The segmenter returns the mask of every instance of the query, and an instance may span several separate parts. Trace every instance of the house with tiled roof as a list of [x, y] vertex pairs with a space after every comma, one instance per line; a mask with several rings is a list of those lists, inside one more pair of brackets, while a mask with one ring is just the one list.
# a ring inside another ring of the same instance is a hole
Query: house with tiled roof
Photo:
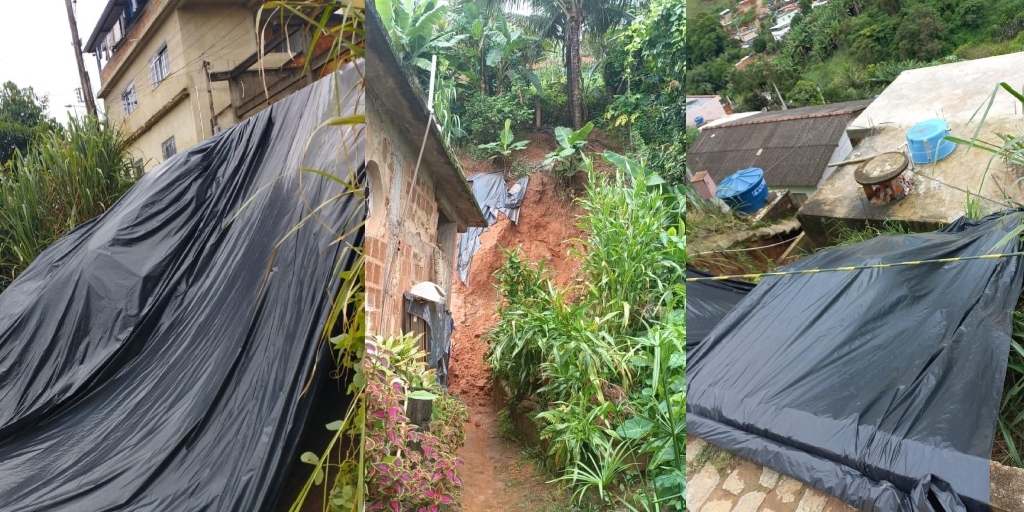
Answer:
[[847, 133], [847, 125], [871, 104], [871, 99], [760, 113], [729, 122], [705, 127], [687, 155], [693, 172], [706, 171], [714, 181], [719, 182], [734, 172], [751, 167], [762, 168], [769, 189], [786, 189], [809, 198], [833, 170], [828, 164], [844, 160], [853, 151], [853, 143]]

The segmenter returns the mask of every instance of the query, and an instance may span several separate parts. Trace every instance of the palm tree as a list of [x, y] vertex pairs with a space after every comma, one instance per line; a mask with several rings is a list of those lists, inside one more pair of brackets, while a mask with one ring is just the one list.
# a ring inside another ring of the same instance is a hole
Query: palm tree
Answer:
[[582, 63], [581, 48], [584, 26], [589, 37], [600, 37], [616, 26], [631, 19], [629, 9], [645, 0], [506, 0], [504, 4], [514, 9], [530, 9], [530, 14], [519, 16], [521, 22], [530, 27], [539, 35], [543, 37], [559, 39], [564, 42], [568, 101], [573, 129], [579, 129], [584, 123], [584, 110], [582, 91]]

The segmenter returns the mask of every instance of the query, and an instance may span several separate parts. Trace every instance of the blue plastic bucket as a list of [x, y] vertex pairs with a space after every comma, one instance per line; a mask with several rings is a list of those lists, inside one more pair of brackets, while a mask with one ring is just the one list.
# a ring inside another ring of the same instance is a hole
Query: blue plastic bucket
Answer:
[[717, 187], [716, 196], [734, 209], [746, 213], [754, 212], [764, 206], [768, 193], [768, 188], [765, 182], [763, 169], [751, 167], [737, 172], [725, 178]]
[[944, 158], [953, 152], [956, 144], [943, 138], [951, 134], [951, 130], [946, 122], [940, 119], [930, 119], [916, 124], [907, 131], [907, 140], [913, 163], [918, 164], [925, 164], [935, 162]]

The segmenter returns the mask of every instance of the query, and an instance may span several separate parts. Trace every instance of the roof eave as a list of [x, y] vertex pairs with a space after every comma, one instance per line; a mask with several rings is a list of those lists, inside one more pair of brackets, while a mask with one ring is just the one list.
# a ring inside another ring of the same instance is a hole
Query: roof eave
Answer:
[[[422, 98], [426, 96], [410, 70], [400, 62], [392, 48], [390, 39], [373, 2], [367, 2], [366, 11], [367, 55], [366, 82], [374, 85], [366, 89], [370, 100], [375, 102], [395, 124], [409, 127], [410, 133], [421, 130], [427, 125], [429, 117], [426, 106]], [[451, 209], [460, 232], [470, 227], [486, 227], [487, 223], [474, 196], [458, 161], [444, 142], [436, 123], [430, 123], [430, 131], [424, 145], [421, 168], [426, 169], [434, 176], [439, 202]]]

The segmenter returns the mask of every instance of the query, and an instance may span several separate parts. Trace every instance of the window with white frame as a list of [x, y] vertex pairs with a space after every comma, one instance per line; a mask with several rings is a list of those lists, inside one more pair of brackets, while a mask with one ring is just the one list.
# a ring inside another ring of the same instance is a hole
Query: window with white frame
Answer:
[[169, 76], [169, 57], [167, 47], [165, 43], [150, 60], [150, 65], [153, 87], [156, 87]]
[[169, 138], [162, 143], [162, 155], [165, 160], [176, 154], [176, 147], [174, 135]]
[[134, 82], [131, 82], [121, 94], [121, 99], [125, 117], [129, 115], [137, 108], [138, 104]]

